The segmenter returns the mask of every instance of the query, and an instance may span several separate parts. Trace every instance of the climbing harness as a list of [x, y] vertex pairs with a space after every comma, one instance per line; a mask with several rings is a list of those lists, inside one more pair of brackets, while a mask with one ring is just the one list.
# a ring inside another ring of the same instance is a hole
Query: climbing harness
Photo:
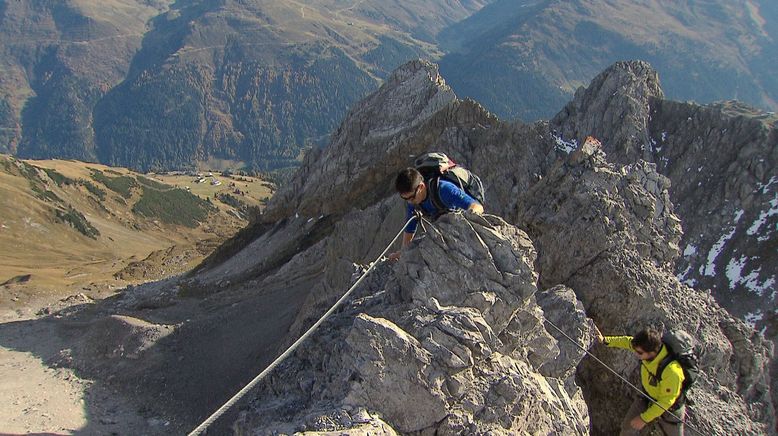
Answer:
[[335, 304], [312, 326], [284, 352], [280, 355], [258, 375], [196, 428], [189, 433], [188, 436], [196, 436], [201, 434], [221, 416], [247, 393], [279, 364], [293, 353], [298, 346], [308, 338], [351, 294], [362, 281], [367, 276], [383, 257], [409, 224], [418, 217], [413, 216], [406, 222], [398, 233], [370, 266]]

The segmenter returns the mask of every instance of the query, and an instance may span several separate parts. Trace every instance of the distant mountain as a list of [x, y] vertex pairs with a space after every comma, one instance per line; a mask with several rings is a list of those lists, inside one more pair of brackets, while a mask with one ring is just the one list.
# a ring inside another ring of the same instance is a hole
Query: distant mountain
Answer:
[[499, 0], [465, 20], [444, 30], [439, 37], [441, 47], [447, 54], [440, 62], [442, 72], [458, 95], [474, 98], [502, 117], [532, 120], [551, 117], [571, 96], [578, 87], [586, 84], [600, 71], [615, 61], [637, 59], [648, 61], [659, 73], [668, 98], [706, 103], [721, 100], [737, 99], [771, 111], [778, 107], [778, 3], [766, 0], [615, 2], [596, 0]]
[[91, 160], [143, 169], [181, 167], [212, 157], [236, 160], [267, 170], [295, 162], [304, 147], [321, 142], [350, 105], [367, 93], [392, 69], [409, 58], [438, 56], [432, 38], [442, 28], [467, 17], [487, 2], [476, 0], [419, 2], [415, 3], [363, 1], [348, 5], [332, 0], [299, 3], [225, 0], [138, 1], [129, 3], [70, 0], [58, 4], [0, 1], [0, 49], [9, 74], [0, 84], [0, 126], [4, 141], [0, 150], [34, 158], [55, 156]]
[[0, 152], [15, 153], [31, 157], [62, 157], [96, 160], [94, 135], [92, 129], [93, 107], [105, 92], [122, 81], [146, 31], [148, 20], [167, 9], [170, 0], [91, 1], [83, 0], [51, 2], [0, 0], [0, 91]]
[[475, 98], [500, 117], [528, 119], [549, 118], [600, 71], [619, 59], [649, 60], [659, 72], [668, 98], [703, 102], [738, 99], [766, 109], [778, 108], [778, 35], [778, 4], [764, 0], [685, 2], [660, 1], [628, 6], [596, 0], [473, 0], [445, 1], [314, 0], [303, 3], [250, 0], [65, 0], [58, 2], [0, 1], [0, 151], [29, 158], [73, 158], [141, 169], [190, 167], [197, 162], [216, 157], [266, 171], [297, 165], [305, 149], [327, 143], [329, 134], [351, 106], [375, 87], [395, 68], [412, 58], [440, 59], [441, 70], [458, 96]]

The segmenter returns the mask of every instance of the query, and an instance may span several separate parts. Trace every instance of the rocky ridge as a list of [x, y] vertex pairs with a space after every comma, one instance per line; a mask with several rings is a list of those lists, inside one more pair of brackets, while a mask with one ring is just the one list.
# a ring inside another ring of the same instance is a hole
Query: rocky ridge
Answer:
[[[403, 204], [391, 190], [391, 175], [424, 150], [442, 150], [480, 175], [486, 183], [488, 216], [449, 215], [430, 225], [397, 263], [381, 262], [342, 309], [259, 386], [239, 415], [233, 410], [214, 431], [224, 432], [229, 424], [237, 434], [272, 434], [276, 432], [411, 434], [515, 434], [519, 433], [613, 434], [633, 393], [578, 349], [592, 347], [591, 319], [607, 334], [628, 334], [645, 325], [686, 328], [701, 342], [703, 378], [692, 393], [695, 403], [688, 422], [707, 434], [763, 434], [773, 432], [776, 423], [770, 376], [772, 343], [723, 309], [712, 295], [681, 283], [674, 270], [682, 250], [684, 217], [674, 203], [672, 180], [661, 174], [661, 163], [618, 158], [618, 150], [639, 150], [638, 143], [589, 143], [582, 147], [560, 135], [559, 124], [569, 125], [563, 112], [553, 123], [503, 123], [475, 102], [455, 98], [433, 64], [416, 60], [395, 71], [383, 87], [356, 106], [335, 133], [329, 147], [311, 153], [294, 179], [279, 192], [262, 217], [188, 277], [136, 287], [90, 311], [107, 317], [116, 314], [149, 322], [109, 319], [111, 325], [149, 334], [154, 343], [142, 343], [129, 373], [111, 372], [110, 365], [100, 366], [100, 375], [120, 382], [141, 380], [138, 393], [146, 393], [194, 427], [246, 383], [319, 318], [379, 254], [405, 221]], [[607, 74], [624, 82], [601, 87], [628, 96], [599, 106], [615, 114], [636, 112], [630, 119], [656, 122], [657, 117], [641, 115], [643, 97], [654, 88], [635, 85], [631, 71], [652, 72], [642, 62], [616, 64]], [[593, 352], [623, 376], [636, 380], [638, 363], [618, 351], [595, 346]], [[603, 132], [620, 132], [624, 142], [637, 130], [619, 130], [617, 116], [601, 118]], [[86, 348], [73, 347], [73, 365], [106, 358]], [[89, 337], [90, 323], [77, 337]], [[551, 323], [574, 339], [566, 339]]]
[[[469, 347], [467, 336], [457, 343], [441, 338], [445, 350], [425, 343], [431, 325], [448, 310], [467, 313], [483, 338], [478, 347], [496, 348], [480, 323], [482, 317], [514, 364], [528, 368], [521, 380], [556, 379], [573, 401], [560, 410], [580, 410], [574, 367], [588, 406], [562, 433], [585, 429], [588, 410], [594, 434], [612, 433], [628, 403], [629, 391], [583, 356], [564, 339], [544, 325], [543, 320], [557, 315], [584, 346], [591, 344], [587, 315], [608, 331], [628, 333], [644, 325], [679, 326], [695, 333], [703, 347], [705, 379], [694, 393], [698, 405], [690, 423], [713, 434], [735, 432], [758, 434], [774, 427], [775, 418], [770, 393], [768, 367], [773, 347], [721, 308], [712, 297], [681, 284], [672, 269], [680, 253], [681, 223], [671, 200], [670, 180], [658, 173], [656, 165], [643, 160], [625, 164], [612, 163], [600, 146], [594, 145], [570, 152], [549, 124], [502, 123], [473, 102], [451, 99], [431, 117], [416, 100], [392, 102], [412, 109], [391, 134], [361, 141], [360, 153], [350, 152], [343, 132], [372, 132], [383, 122], [367, 115], [367, 101], [379, 102], [397, 86], [396, 95], [415, 100], [402, 85], [418, 80], [428, 84], [418, 92], [432, 99], [447, 89], [433, 65], [415, 62], [398, 70], [383, 88], [356, 107], [333, 137], [332, 148], [309, 157], [297, 177], [268, 209], [267, 226], [276, 219], [276, 224], [238, 254], [194, 277], [205, 288], [226, 276], [262, 277], [258, 290], [273, 283], [304, 282], [313, 287], [281, 346], [290, 344], [351, 282], [356, 264], [372, 259], [402, 223], [402, 209], [387, 185], [387, 176], [406, 164], [402, 158], [428, 149], [442, 149], [467, 165], [487, 181], [487, 208], [526, 229], [538, 252], [537, 260], [524, 262], [525, 275], [537, 275], [538, 301], [544, 301], [529, 320], [513, 313], [522, 333], [499, 336], [505, 319], [493, 325], [489, 314], [506, 299], [467, 296], [506, 287], [506, 283], [490, 279], [489, 270], [507, 271], [513, 255], [501, 251], [480, 268], [476, 248], [487, 241], [467, 242], [468, 220], [454, 216], [431, 229], [396, 265], [381, 266], [363, 290], [312, 343], [282, 367], [235, 426], [238, 432], [359, 430], [352, 426], [354, 416], [381, 416], [384, 424], [402, 433], [433, 431], [457, 433], [558, 431], [538, 417], [494, 406], [506, 400], [483, 394], [480, 402], [465, 403], [450, 381], [461, 371], [476, 392], [487, 392], [498, 387], [486, 366], [491, 353], [472, 352], [467, 359], [453, 351]], [[428, 388], [420, 390], [398, 389], [438, 411], [418, 415], [416, 408], [402, 407], [386, 388], [409, 378]], [[251, 267], [287, 243], [300, 249], [271, 274]], [[635, 373], [638, 365], [613, 350], [597, 350], [597, 354], [626, 377]], [[349, 197], [349, 179], [333, 179], [331, 174], [349, 174], [359, 181], [359, 199]], [[515, 226], [505, 223], [497, 234], [527, 240]], [[517, 303], [533, 307], [535, 290], [523, 290]], [[522, 289], [535, 279], [515, 277], [507, 285]], [[300, 245], [301, 226], [305, 235], [319, 234], [309, 245]], [[614, 66], [614, 70], [645, 67], [637, 62]], [[381, 177], [368, 178], [370, 157]], [[335, 217], [336, 225], [314, 228], [321, 222]], [[523, 396], [510, 391], [508, 397], [521, 404]], [[457, 266], [449, 269], [436, 267], [436, 261]], [[470, 224], [477, 233], [485, 231], [477, 221]], [[316, 195], [308, 194], [306, 186], [320, 187]], [[445, 241], [445, 251], [433, 243], [438, 238]], [[560, 315], [559, 306], [578, 309]], [[355, 209], [350, 205], [370, 203], [374, 205]], [[546, 332], [534, 338], [525, 331]], [[481, 419], [495, 414], [504, 416], [495, 420]], [[396, 143], [408, 144], [398, 153]], [[397, 112], [394, 108], [370, 109]], [[430, 416], [413, 422], [415, 416]]]
[[537, 369], [558, 354], [555, 342], [543, 327], [542, 311], [534, 300], [536, 277], [531, 266], [535, 252], [523, 232], [498, 219], [480, 222], [453, 215], [435, 225], [440, 233], [428, 233], [398, 265], [381, 264], [347, 309], [337, 314], [297, 355], [276, 372], [264, 388], [265, 395], [256, 401], [260, 414], [246, 414], [236, 426], [238, 434], [249, 434], [259, 428], [264, 435], [279, 431], [343, 430], [354, 417], [378, 415], [398, 433], [435, 432], [442, 434], [481, 434], [487, 432], [507, 432], [585, 434], [588, 427], [587, 409], [570, 370], [582, 356], [568, 354], [568, 361], [558, 359], [545, 377]]
[[560, 142], [581, 143], [586, 135], [594, 135], [601, 139], [610, 161], [630, 163], [641, 159], [652, 163], [671, 185], [670, 198], [683, 222], [683, 235], [679, 243], [681, 254], [675, 266], [675, 274], [686, 284], [697, 289], [710, 289], [718, 302], [734, 315], [746, 320], [772, 339], [776, 339], [776, 298], [774, 290], [778, 271], [778, 255], [774, 243], [778, 227], [778, 145], [777, 118], [754, 111], [732, 102], [708, 107], [665, 100], [655, 71], [646, 63], [618, 63], [599, 75], [588, 88], [579, 90], [575, 98], [550, 123], [560, 138]]

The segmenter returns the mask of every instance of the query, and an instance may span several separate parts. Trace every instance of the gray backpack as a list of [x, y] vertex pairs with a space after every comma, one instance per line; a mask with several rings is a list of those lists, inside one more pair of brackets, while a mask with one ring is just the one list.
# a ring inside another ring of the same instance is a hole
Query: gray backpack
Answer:
[[660, 380], [663, 372], [667, 365], [673, 361], [678, 361], [683, 370], [684, 376], [684, 380], [682, 386], [681, 395], [675, 403], [679, 405], [688, 400], [687, 395], [688, 390], [693, 386], [699, 376], [698, 354], [695, 340], [691, 335], [683, 330], [675, 329], [667, 332], [662, 336], [662, 341], [668, 349], [668, 355], [658, 364], [657, 375]]
[[416, 158], [414, 163], [415, 167], [422, 175], [429, 189], [430, 197], [434, 206], [441, 211], [446, 209], [440, 198], [438, 186], [441, 179], [451, 182], [463, 189], [466, 193], [478, 201], [481, 205], [485, 205], [485, 192], [482, 182], [479, 177], [463, 167], [457, 164], [442, 152], [432, 152], [423, 154]]

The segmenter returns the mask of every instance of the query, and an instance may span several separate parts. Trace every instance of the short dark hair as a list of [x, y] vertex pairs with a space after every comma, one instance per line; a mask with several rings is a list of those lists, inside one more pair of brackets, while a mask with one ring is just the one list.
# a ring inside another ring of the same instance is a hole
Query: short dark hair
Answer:
[[644, 352], [659, 352], [662, 346], [661, 335], [659, 332], [651, 328], [645, 328], [634, 335], [631, 341], [632, 348], [640, 347]]
[[414, 191], [423, 180], [423, 178], [419, 171], [412, 167], [408, 167], [400, 171], [397, 175], [395, 182], [395, 188], [398, 193], [406, 193]]

